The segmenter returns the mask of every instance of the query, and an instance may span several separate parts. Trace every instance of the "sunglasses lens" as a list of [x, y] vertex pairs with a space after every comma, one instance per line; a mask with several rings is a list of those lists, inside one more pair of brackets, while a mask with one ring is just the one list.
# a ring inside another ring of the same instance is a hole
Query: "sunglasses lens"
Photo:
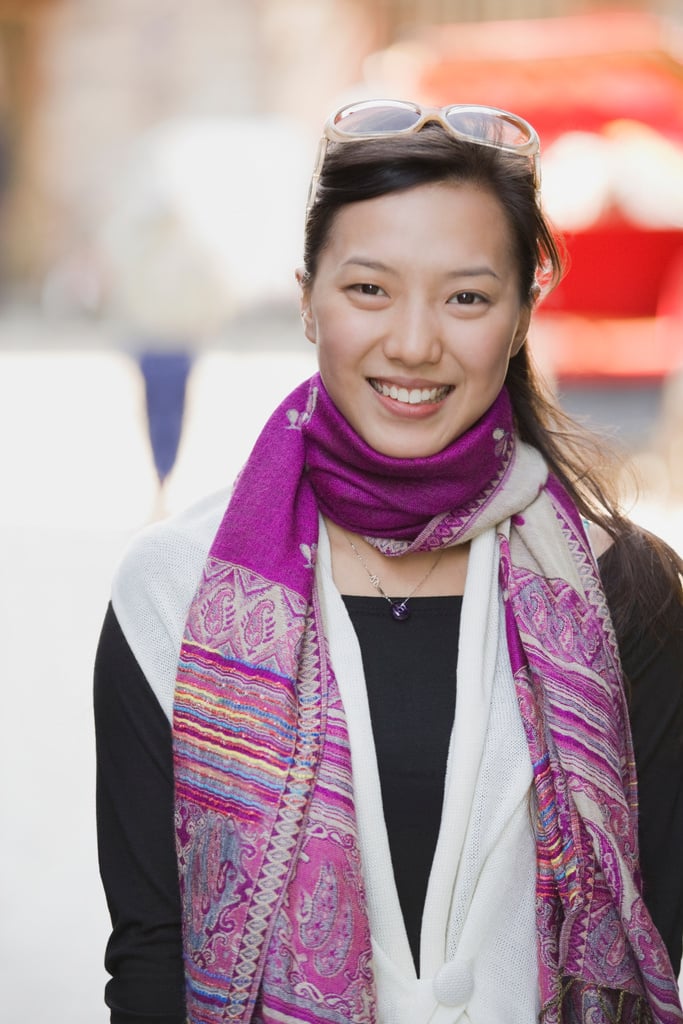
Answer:
[[530, 132], [524, 124], [511, 116], [507, 116], [499, 112], [472, 108], [451, 108], [445, 115], [448, 122], [458, 133], [477, 142], [482, 142], [501, 148], [513, 150], [526, 145], [531, 141]]
[[357, 137], [386, 133], [393, 133], [410, 130], [419, 121], [420, 112], [411, 105], [402, 103], [390, 104], [361, 104], [345, 107], [335, 117], [333, 127], [347, 135]]

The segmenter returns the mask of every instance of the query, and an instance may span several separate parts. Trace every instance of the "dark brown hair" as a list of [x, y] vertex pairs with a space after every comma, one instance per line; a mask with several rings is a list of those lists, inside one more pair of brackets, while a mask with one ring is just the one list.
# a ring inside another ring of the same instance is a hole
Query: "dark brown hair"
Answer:
[[[549, 289], [559, 282], [563, 271], [562, 258], [553, 233], [536, 198], [531, 165], [524, 159], [489, 146], [477, 145], [451, 137], [437, 125], [429, 122], [419, 133], [385, 140], [368, 140], [329, 145], [314, 202], [307, 219], [304, 243], [304, 284], [314, 281], [320, 256], [326, 245], [337, 213], [348, 204], [431, 183], [466, 183], [486, 190], [498, 199], [509, 226], [519, 277], [519, 291], [522, 304], [534, 304], [536, 288]], [[602, 527], [615, 542], [600, 560], [612, 577], [612, 616], [620, 645], [647, 627], [659, 632], [672, 628], [677, 608], [683, 601], [683, 560], [664, 542], [632, 524], [620, 510], [614, 472], [614, 459], [608, 458], [604, 439], [586, 430], [564, 413], [540, 378], [525, 344], [510, 361], [506, 379], [520, 437], [539, 450], [586, 518]]]

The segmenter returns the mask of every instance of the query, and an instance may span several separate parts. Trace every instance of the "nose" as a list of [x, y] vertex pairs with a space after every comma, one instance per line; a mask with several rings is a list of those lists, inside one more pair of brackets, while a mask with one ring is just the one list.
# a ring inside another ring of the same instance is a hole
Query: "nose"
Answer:
[[425, 364], [434, 364], [440, 360], [442, 353], [442, 339], [438, 317], [428, 303], [420, 301], [413, 301], [397, 309], [384, 342], [384, 354], [390, 359], [412, 368]]

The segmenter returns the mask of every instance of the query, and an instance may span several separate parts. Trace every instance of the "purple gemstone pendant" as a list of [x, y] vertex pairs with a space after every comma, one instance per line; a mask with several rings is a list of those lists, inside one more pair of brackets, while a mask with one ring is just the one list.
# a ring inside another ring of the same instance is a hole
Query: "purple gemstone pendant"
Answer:
[[391, 613], [393, 618], [397, 621], [406, 621], [410, 616], [410, 611], [405, 601], [398, 603], [391, 602]]

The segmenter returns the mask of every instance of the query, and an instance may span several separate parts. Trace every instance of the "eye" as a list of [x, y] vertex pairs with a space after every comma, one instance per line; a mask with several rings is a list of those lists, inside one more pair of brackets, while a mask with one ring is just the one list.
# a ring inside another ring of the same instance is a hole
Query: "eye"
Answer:
[[366, 283], [359, 283], [351, 286], [351, 290], [363, 295], [372, 297], [386, 294], [382, 288], [376, 284]]
[[454, 294], [448, 301], [452, 304], [470, 306], [486, 302], [486, 298], [479, 293], [469, 291], [464, 291]]

